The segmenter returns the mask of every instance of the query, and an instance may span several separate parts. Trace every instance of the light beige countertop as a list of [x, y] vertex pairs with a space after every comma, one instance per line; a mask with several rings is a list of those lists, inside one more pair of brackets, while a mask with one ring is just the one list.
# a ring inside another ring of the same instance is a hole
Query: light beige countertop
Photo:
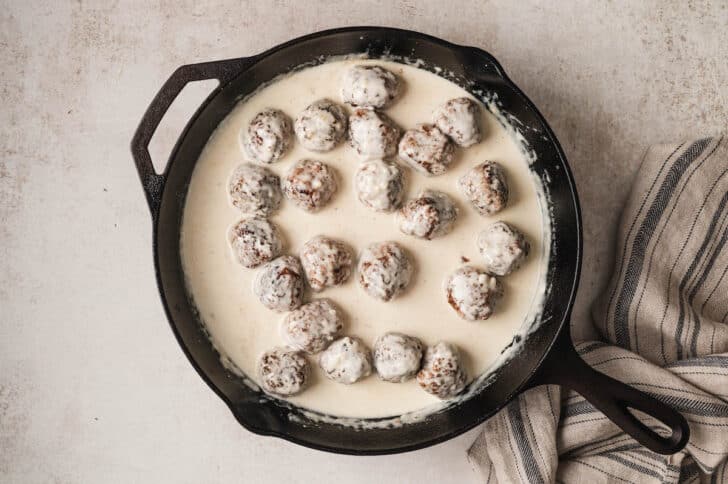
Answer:
[[[127, 145], [144, 110], [165, 79], [181, 64], [253, 54], [300, 35], [332, 27], [351, 25], [387, 25], [422, 31], [454, 42], [482, 47], [497, 57], [509, 75], [539, 107], [560, 139], [574, 172], [583, 208], [585, 257], [573, 332], [576, 338], [589, 337], [589, 305], [611, 270], [615, 222], [640, 158], [648, 145], [728, 128], [728, 2], [647, 1], [643, 2], [434, 1], [298, 2], [128, 2], [48, 2], [8, 0], [0, 10], [0, 229], [0, 482], [312, 482], [476, 482], [465, 455], [476, 431], [429, 449], [396, 456], [360, 458], [322, 453], [246, 432], [188, 364], [167, 325], [156, 288], [151, 255], [151, 221]], [[207, 85], [190, 88], [191, 96], [174, 108], [155, 140], [152, 152], [161, 161]]]

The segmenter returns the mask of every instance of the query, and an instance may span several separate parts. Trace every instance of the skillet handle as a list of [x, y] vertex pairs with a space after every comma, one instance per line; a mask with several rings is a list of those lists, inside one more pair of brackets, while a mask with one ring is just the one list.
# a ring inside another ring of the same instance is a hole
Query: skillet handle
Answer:
[[[571, 340], [568, 324], [562, 332], [546, 360], [533, 380], [531, 386], [546, 384], [557, 384], [576, 391], [580, 394], [618, 426], [642, 445], [655, 452], [662, 454], [673, 454], [681, 450], [689, 440], [690, 430], [686, 419], [678, 412], [664, 403], [638, 390], [593, 369], [579, 356]], [[671, 429], [671, 436], [663, 437], [636, 418], [628, 409], [638, 410], [655, 418]]]
[[204, 80], [217, 79], [220, 83], [207, 99], [211, 99], [222, 87], [234, 78], [247, 66], [251, 64], [254, 57], [225, 60], [186, 65], [179, 67], [163, 85], [150, 104], [140, 122], [131, 143], [131, 150], [152, 216], [156, 219], [160, 205], [161, 197], [166, 179], [166, 168], [162, 174], [158, 174], [154, 169], [148, 147], [153, 135], [170, 106], [187, 84], [191, 82]]

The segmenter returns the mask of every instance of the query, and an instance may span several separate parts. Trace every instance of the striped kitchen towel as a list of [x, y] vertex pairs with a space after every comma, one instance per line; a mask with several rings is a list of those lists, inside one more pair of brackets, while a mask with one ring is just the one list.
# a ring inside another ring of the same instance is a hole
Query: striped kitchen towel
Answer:
[[644, 449], [575, 392], [552, 386], [537, 387], [522, 395], [484, 424], [484, 429], [469, 450], [469, 458], [486, 483], [532, 482], [639, 483], [708, 482], [728, 482], [728, 246], [728, 140], [707, 138], [671, 146], [655, 146], [647, 152], [622, 215], [613, 279], [593, 308], [594, 323], [604, 341], [579, 343], [576, 349], [590, 365], [675, 407], [687, 418], [692, 432], [687, 448], [675, 455], [663, 456]]

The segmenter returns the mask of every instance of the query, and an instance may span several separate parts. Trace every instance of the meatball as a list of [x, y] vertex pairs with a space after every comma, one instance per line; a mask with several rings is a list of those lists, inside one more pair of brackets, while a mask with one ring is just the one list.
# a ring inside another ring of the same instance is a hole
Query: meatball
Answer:
[[481, 215], [488, 216], [496, 213], [505, 208], [509, 197], [509, 190], [504, 171], [498, 163], [490, 161], [485, 161], [471, 169], [458, 180], [458, 188], [465, 197]]
[[369, 245], [360, 256], [358, 267], [360, 285], [370, 296], [387, 302], [404, 291], [409, 284], [414, 271], [413, 265], [405, 251], [397, 242], [380, 242]]
[[293, 133], [291, 120], [287, 115], [278, 109], [266, 108], [253, 118], [247, 128], [247, 135], [243, 141], [244, 150], [250, 160], [268, 164], [276, 161], [281, 158], [290, 147]]
[[421, 124], [415, 129], [406, 131], [399, 143], [399, 157], [417, 170], [428, 176], [439, 175], [443, 174], [454, 159], [454, 146], [446, 136], [435, 126], [430, 124]]
[[318, 236], [305, 243], [301, 250], [300, 257], [303, 268], [310, 287], [313, 291], [318, 292], [329, 286], [340, 285], [348, 279], [352, 271], [353, 259], [351, 251], [343, 242], [325, 236]]
[[481, 141], [481, 134], [479, 120], [480, 112], [477, 103], [469, 98], [462, 97], [449, 100], [435, 111], [434, 118], [435, 125], [445, 134], [451, 138], [454, 143], [462, 147], [469, 147]]
[[257, 372], [260, 385], [266, 392], [281, 396], [289, 396], [298, 393], [304, 389], [308, 383], [309, 363], [300, 352], [284, 348], [274, 348], [262, 354], [258, 362]]
[[302, 302], [304, 286], [302, 268], [298, 258], [291, 256], [281, 256], [267, 263], [260, 268], [253, 284], [254, 292], [264, 306], [277, 312], [291, 311], [299, 307]]
[[397, 152], [397, 145], [400, 135], [400, 130], [390, 118], [383, 114], [370, 109], [356, 109], [349, 119], [349, 132], [350, 144], [356, 151], [361, 159], [379, 159], [394, 156]]
[[464, 389], [466, 385], [467, 376], [460, 357], [459, 351], [456, 346], [445, 342], [441, 342], [427, 348], [423, 360], [422, 368], [417, 375], [417, 381], [421, 388], [427, 392], [441, 399], [446, 399], [454, 397]]
[[235, 256], [241, 265], [247, 268], [254, 268], [273, 259], [279, 255], [282, 249], [282, 239], [278, 228], [267, 219], [256, 217], [241, 220], [229, 229], [229, 242]]
[[339, 383], [348, 384], [354, 383], [370, 375], [372, 367], [371, 356], [370, 350], [358, 338], [343, 337], [333, 342], [319, 357], [319, 364], [326, 377]]
[[360, 163], [356, 173], [354, 183], [357, 196], [360, 202], [367, 207], [379, 212], [392, 212], [401, 206], [404, 194], [404, 177], [401, 169], [398, 164], [377, 160], [371, 160]]
[[447, 301], [457, 312], [461, 318], [471, 321], [485, 320], [490, 317], [496, 305], [503, 295], [502, 284], [494, 277], [485, 272], [470, 266], [458, 268], [447, 280], [446, 285]]
[[284, 319], [281, 326], [281, 335], [286, 345], [292, 348], [311, 354], [317, 353], [325, 349], [335, 338], [342, 331], [343, 325], [341, 314], [332, 302], [327, 299], [318, 299], [302, 306], [298, 309], [289, 313]]
[[347, 117], [343, 108], [327, 99], [321, 99], [309, 105], [297, 117], [294, 124], [295, 133], [299, 141], [306, 149], [317, 152], [324, 152], [332, 150], [343, 138], [346, 132], [347, 122]]
[[383, 108], [392, 102], [399, 92], [400, 84], [399, 79], [391, 72], [379, 66], [367, 66], [357, 65], [347, 70], [343, 77], [341, 93], [343, 101], [354, 106], [378, 108]]
[[458, 214], [458, 210], [449, 196], [442, 192], [431, 190], [425, 190], [415, 199], [408, 201], [401, 210], [399, 216], [399, 223], [400, 229], [403, 233], [427, 240], [443, 236], [451, 231]]
[[491, 225], [479, 234], [477, 244], [484, 261], [486, 271], [494, 275], [503, 276], [509, 274], [519, 268], [530, 252], [530, 244], [521, 232], [505, 222], [500, 221]]
[[245, 213], [252, 214], [269, 215], [278, 210], [282, 198], [279, 177], [267, 168], [247, 163], [238, 166], [231, 175], [228, 186], [229, 195], [232, 205]]
[[334, 172], [327, 164], [316, 160], [304, 159], [295, 164], [288, 172], [283, 183], [283, 191], [287, 198], [306, 211], [313, 212], [318, 210], [327, 204], [337, 189], [337, 184]]
[[411, 379], [419, 371], [423, 352], [423, 345], [419, 339], [396, 332], [389, 332], [378, 338], [374, 346], [374, 365], [380, 378], [386, 381], [398, 383]]

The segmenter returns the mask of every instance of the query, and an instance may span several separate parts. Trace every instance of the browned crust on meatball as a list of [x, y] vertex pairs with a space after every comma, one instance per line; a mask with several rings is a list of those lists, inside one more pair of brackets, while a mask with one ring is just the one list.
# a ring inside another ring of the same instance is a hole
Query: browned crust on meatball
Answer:
[[[283, 185], [283, 191], [286, 197], [305, 210], [313, 212], [318, 210], [327, 204], [337, 190], [337, 184], [334, 171], [326, 164], [317, 160], [305, 159], [300, 161], [292, 167], [286, 176]], [[314, 187], [314, 179], [320, 186]]]
[[335, 286], [343, 283], [351, 276], [353, 261], [352, 252], [344, 242], [324, 236], [317, 236], [305, 243], [300, 254], [302, 265], [311, 289], [317, 292], [329, 286]]
[[405, 204], [401, 211], [403, 217], [408, 218], [413, 217], [415, 213], [422, 213], [427, 221], [427, 231], [423, 234], [423, 238], [427, 239], [431, 239], [439, 221], [439, 214], [432, 201], [424, 197], [421, 197], [410, 201]]
[[307, 386], [310, 371], [308, 362], [300, 352], [281, 348], [275, 348], [262, 354], [258, 363], [258, 374], [261, 385], [265, 391], [276, 395], [287, 396], [297, 394]]
[[448, 234], [452, 229], [458, 215], [458, 211], [450, 197], [446, 193], [429, 190], [425, 190], [418, 197], [407, 202], [400, 211], [400, 228], [403, 233], [428, 240]]
[[232, 205], [245, 213], [253, 215], [269, 215], [278, 210], [281, 200], [280, 178], [268, 168], [250, 163], [243, 163], [235, 168], [230, 176], [228, 184], [228, 194]]
[[[248, 155], [255, 161], [266, 163], [272, 163], [278, 160], [287, 152], [290, 147], [293, 134], [292, 122], [289, 116], [279, 109], [271, 108], [267, 108], [256, 114], [248, 126], [247, 133], [248, 136], [246, 150]], [[261, 157], [261, 150], [265, 141], [258, 131], [263, 131], [277, 137], [277, 142], [269, 157]], [[274, 120], [280, 122], [282, 131], [281, 136], [276, 136], [277, 129], [274, 129], [270, 123]]]
[[[373, 65], [359, 65], [351, 68], [347, 75], [348, 80], [355, 82], [358, 80], [356, 74], [359, 73], [359, 78], [362, 76], [364, 71], [375, 74], [377, 78], [382, 79], [385, 92], [384, 97], [374, 99], [369, 96], [368, 89], [363, 87], [364, 97], [368, 99], [364, 102], [359, 102], [355, 99], [356, 95], [353, 91], [356, 86], [347, 86], [342, 92], [345, 102], [353, 106], [363, 106], [381, 109], [387, 106], [399, 95], [400, 87], [400, 80], [395, 74], [388, 70], [379, 66]], [[354, 79], [349, 78], [354, 77]]]
[[[482, 135], [479, 118], [480, 114], [478, 104], [470, 98], [464, 97], [449, 100], [436, 111], [435, 125], [445, 134], [449, 136], [455, 144], [464, 147], [469, 147], [481, 141]], [[463, 132], [456, 119], [459, 114], [460, 108], [464, 108], [464, 111], [471, 121], [470, 126], [473, 132]]]
[[282, 256], [265, 264], [259, 269], [254, 282], [254, 291], [261, 303], [270, 309], [279, 312], [294, 310], [302, 305], [304, 287], [303, 270], [297, 257], [289, 256]]
[[[368, 108], [359, 108], [354, 110], [353, 114], [349, 117], [349, 142], [351, 147], [355, 149], [360, 156], [371, 156], [375, 158], [385, 158], [394, 156], [397, 152], [401, 131], [394, 121], [385, 114]], [[378, 153], [365, 152], [364, 146], [361, 145], [364, 140], [359, 140], [357, 134], [358, 128], [360, 124], [373, 122], [376, 120], [380, 140], [382, 144]]]
[[330, 299], [317, 299], [287, 314], [281, 325], [281, 332], [287, 345], [310, 354], [315, 354], [325, 349], [343, 329], [343, 317], [339, 308]]
[[[324, 351], [319, 356], [319, 365], [326, 377], [339, 383], [348, 384], [354, 383], [370, 375], [372, 370], [373, 364], [371, 351], [359, 338], [345, 336], [335, 341]], [[341, 363], [343, 358], [350, 360], [349, 363], [336, 365], [336, 363]], [[351, 367], [351, 361], [359, 364], [358, 368]], [[349, 372], [351, 369], [354, 373]]]
[[[431, 124], [421, 124], [415, 129], [406, 131], [399, 144], [399, 153], [401, 158], [420, 171], [430, 175], [440, 175], [445, 172], [454, 159], [454, 145], [437, 127]], [[427, 146], [421, 143], [422, 137], [428, 140]]]
[[[346, 133], [348, 123], [348, 119], [345, 111], [341, 106], [328, 99], [321, 99], [311, 104], [304, 109], [295, 120], [294, 127], [295, 132], [301, 144], [309, 150], [321, 152], [329, 151], [342, 141]], [[321, 133], [314, 128], [318, 127], [315, 117], [321, 112], [328, 113], [331, 117], [333, 121], [325, 135], [322, 137], [318, 137]]]
[[275, 258], [281, 253], [282, 243], [280, 232], [273, 223], [261, 217], [249, 217], [241, 220], [230, 228], [228, 238], [232, 250], [239, 263], [247, 268], [254, 268]]
[[[369, 245], [363, 254], [358, 267], [359, 275], [359, 282], [362, 287], [369, 294], [384, 301], [389, 301], [402, 292], [408, 287], [414, 271], [414, 267], [405, 249], [395, 242], [385, 242]], [[394, 271], [383, 275], [382, 271]]]
[[[492, 315], [497, 304], [503, 297], [504, 292], [502, 283], [495, 277], [483, 271], [471, 266], [464, 266], [455, 271], [448, 279], [446, 285], [446, 296], [448, 304], [457, 312], [460, 317], [469, 321], [478, 321], [487, 320]], [[458, 297], [455, 293], [455, 286], [453, 282], [456, 277], [481, 278], [486, 280], [482, 282], [478, 280], [476, 283], [471, 282], [468, 289], [472, 291], [462, 297], [475, 298], [475, 300], [467, 300]], [[469, 305], [469, 310], [464, 307]]]
[[[403, 201], [405, 180], [403, 172], [398, 163], [381, 160], [369, 160], [361, 163], [355, 175], [355, 187], [359, 201], [368, 208], [379, 212], [386, 213], [394, 211], [401, 207]], [[384, 182], [377, 185], [377, 182]]]
[[[486, 270], [494, 275], [503, 276], [507, 275], [520, 268], [530, 253], [530, 243], [522, 232], [504, 221], [498, 221], [486, 228], [478, 237], [477, 242], [478, 248], [484, 260]], [[492, 249], [492, 247], [487, 248], [483, 245], [488, 239], [491, 244], [493, 238], [503, 240], [503, 234], [509, 241], [502, 247], [508, 253], [500, 258], [493, 258], [494, 254], [490, 253], [488, 249]]]
[[420, 369], [424, 346], [418, 338], [397, 332], [388, 332], [378, 338], [375, 343], [373, 351], [373, 362], [379, 376], [382, 380], [396, 383], [403, 382], [415, 376]]
[[495, 214], [505, 208], [508, 202], [509, 196], [509, 190], [507, 181], [504, 170], [498, 163], [490, 161], [485, 161], [471, 169], [458, 180], [458, 187], [463, 194], [477, 211], [482, 215], [487, 216]]
[[453, 398], [465, 388], [467, 381], [467, 375], [462, 365], [460, 354], [458, 348], [448, 343], [441, 342], [426, 349], [421, 370], [417, 373], [417, 382], [423, 390], [442, 399]]

